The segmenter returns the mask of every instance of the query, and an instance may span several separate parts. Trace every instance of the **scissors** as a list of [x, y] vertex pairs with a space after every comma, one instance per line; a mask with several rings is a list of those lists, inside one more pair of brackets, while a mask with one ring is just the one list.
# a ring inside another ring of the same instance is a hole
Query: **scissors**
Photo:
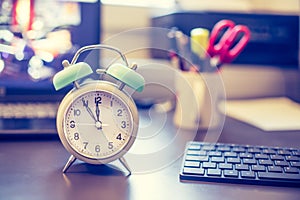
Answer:
[[[218, 60], [214, 61], [214, 65], [218, 68], [224, 63], [229, 63], [233, 61], [241, 52], [247, 44], [250, 38], [250, 31], [247, 26], [241, 25], [235, 25], [234, 21], [228, 20], [220, 20], [214, 27], [211, 33], [208, 45], [207, 52], [212, 58], [212, 62], [216, 58]], [[223, 31], [224, 33], [217, 44], [216, 41]]]

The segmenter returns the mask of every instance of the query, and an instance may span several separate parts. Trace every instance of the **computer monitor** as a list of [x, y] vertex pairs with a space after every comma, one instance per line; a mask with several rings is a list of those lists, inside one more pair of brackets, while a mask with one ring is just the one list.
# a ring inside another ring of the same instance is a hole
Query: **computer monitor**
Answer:
[[[21, 101], [25, 99], [37, 99], [37, 97], [44, 96], [47, 100], [53, 96], [57, 97], [64, 94], [70, 88], [56, 92], [52, 84], [52, 78], [55, 73], [63, 68], [61, 62], [65, 59], [70, 61], [77, 50], [85, 45], [96, 44], [100, 43], [101, 23], [101, 5], [100, 0], [54, 0], [50, 1], [38, 0], [4, 0], [0, 2], [0, 100], [4, 101], [11, 100]], [[99, 56], [95, 54], [89, 60], [96, 65], [99, 61]]]

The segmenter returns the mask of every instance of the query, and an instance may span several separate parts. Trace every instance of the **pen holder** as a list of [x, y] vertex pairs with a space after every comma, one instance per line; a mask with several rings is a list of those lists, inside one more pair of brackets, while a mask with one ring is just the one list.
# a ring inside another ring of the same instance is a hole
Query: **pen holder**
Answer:
[[217, 128], [221, 124], [222, 120], [221, 112], [219, 110], [219, 106], [224, 96], [224, 89], [218, 73], [201, 73], [181, 71], [175, 74], [175, 82], [176, 94], [177, 98], [176, 107], [173, 119], [175, 126], [185, 129], [195, 130], [200, 129], [206, 129]]

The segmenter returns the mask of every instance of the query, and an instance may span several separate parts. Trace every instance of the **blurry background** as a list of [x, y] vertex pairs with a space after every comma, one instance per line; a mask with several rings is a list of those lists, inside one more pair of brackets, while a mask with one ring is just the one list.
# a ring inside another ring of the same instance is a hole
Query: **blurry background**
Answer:
[[[137, 0], [102, 0], [103, 5], [102, 8], [102, 41], [114, 35], [126, 30], [136, 28], [147, 27], [151, 26], [151, 17], [172, 11], [180, 10], [195, 11], [211, 11], [257, 13], [273, 13], [289, 15], [299, 15], [300, 11], [300, 2], [297, 0], [291, 0], [287, 1], [281, 0], [272, 0], [272, 2], [265, 0], [213, 0], [209, 1], [201, 0], [198, 1], [194, 0], [154, 0], [150, 1], [146, 0], [141, 1]], [[138, 41], [146, 43], [149, 42], [149, 38], [145, 35], [138, 35], [134, 38]], [[150, 57], [147, 54], [143, 57]]]
[[[258, 35], [257, 41], [270, 33], [270, 38], [274, 37], [272, 41], [267, 41], [268, 39], [258, 42], [260, 46], [256, 49], [268, 54], [264, 62], [254, 65], [242, 61], [237, 65], [224, 67], [222, 72], [228, 98], [241, 98], [277, 96], [288, 96], [297, 101], [300, 101], [300, 97], [299, 52], [299, 23], [300, 1], [296, 0], [276, 0], [272, 1], [264, 0], [217, 0], [209, 1], [181, 0], [175, 1], [171, 0], [153, 1], [134, 1], [102, 0], [102, 41], [108, 40], [113, 36], [127, 30], [137, 28], [153, 26], [161, 26], [163, 27], [178, 26], [182, 28], [191, 27], [190, 22], [194, 27], [197, 22], [191, 22], [191, 18], [181, 22], [175, 20], [172, 24], [168, 24], [165, 19], [158, 22], [157, 18], [168, 15], [173, 12], [198, 13], [204, 12], [229, 13], [241, 13], [249, 16], [247, 22], [261, 24], [259, 27], [250, 27], [253, 37], [255, 30]], [[131, 41], [148, 46], [151, 41], [151, 36], [144, 34], [128, 35], [128, 40], [124, 39], [123, 46], [130, 45]], [[281, 24], [288, 24], [292, 20], [286, 19], [277, 23], [277, 18], [260, 19], [260, 16], [256, 17], [255, 14], [282, 16], [293, 16], [294, 24], [290, 25], [292, 30], [280, 30]], [[135, 56], [141, 58], [151, 58], [151, 51], [138, 51]], [[242, 53], [241, 56], [249, 60], [251, 55]], [[287, 34], [293, 34], [293, 37], [284, 38], [281, 34]], [[260, 52], [253, 59], [258, 59], [264, 56]], [[266, 42], [269, 47], [267, 50], [263, 49], [257, 49], [264, 47]], [[276, 33], [281, 37], [281, 42], [275, 37]], [[287, 57], [282, 56], [285, 52]], [[279, 62], [273, 60], [275, 59], [280, 60]], [[290, 48], [291, 44], [294, 47]], [[272, 36], [272, 30], [274, 35]]]

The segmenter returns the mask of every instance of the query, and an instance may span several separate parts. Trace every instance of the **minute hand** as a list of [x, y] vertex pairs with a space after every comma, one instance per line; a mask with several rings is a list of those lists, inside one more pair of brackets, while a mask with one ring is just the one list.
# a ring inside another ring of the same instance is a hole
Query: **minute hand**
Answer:
[[96, 115], [97, 121], [100, 121], [100, 110], [98, 104], [100, 103], [96, 103]]
[[94, 115], [92, 111], [89, 107], [88, 105], [88, 101], [86, 101], [83, 99], [82, 98], [83, 105], [86, 109], [87, 111], [90, 115], [95, 121], [96, 123], [97, 121], [97, 120]]

